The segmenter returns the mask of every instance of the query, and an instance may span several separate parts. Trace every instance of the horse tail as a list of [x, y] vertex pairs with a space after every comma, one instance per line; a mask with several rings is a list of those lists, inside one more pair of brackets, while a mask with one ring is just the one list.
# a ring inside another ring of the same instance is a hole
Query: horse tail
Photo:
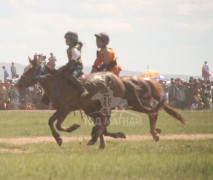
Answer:
[[163, 92], [162, 85], [158, 82], [154, 80], [149, 80], [151, 81], [146, 81], [150, 84], [152, 93], [152, 97], [158, 101], [159, 101], [159, 102], [155, 108], [153, 108], [157, 111], [161, 109], [162, 108], [170, 115], [181, 122], [181, 123], [185, 124], [186, 120], [174, 109], [172, 107], [165, 103], [166, 99], [164, 98], [163, 97]]
[[160, 101], [156, 107], [154, 108], [156, 109], [158, 108], [159, 109], [163, 108], [167, 113], [173, 117], [178, 120], [182, 123], [185, 124], [186, 120], [174, 109], [172, 107], [165, 103], [165, 98], [163, 98], [163, 92], [162, 87], [160, 83], [154, 80], [149, 80], [151, 81], [146, 81], [150, 83], [153, 98], [159, 101]]
[[164, 108], [164, 107], [166, 100], [167, 99], [164, 98], [160, 99], [160, 100], [154, 108], [154, 112], [158, 112], [160, 109]]
[[176, 119], [178, 120], [183, 124], [185, 124], [186, 120], [180, 115], [182, 114], [180, 114], [174, 109], [172, 107], [165, 103], [163, 108], [165, 111]]

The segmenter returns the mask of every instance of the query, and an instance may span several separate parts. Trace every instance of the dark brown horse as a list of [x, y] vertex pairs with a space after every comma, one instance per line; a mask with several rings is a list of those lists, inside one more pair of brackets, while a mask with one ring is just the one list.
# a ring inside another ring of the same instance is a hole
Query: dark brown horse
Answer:
[[[184, 122], [183, 118], [174, 110], [169, 108], [165, 103], [165, 101], [160, 92], [160, 88], [159, 84], [152, 82], [146, 82], [134, 77], [124, 77], [120, 79], [115, 75], [109, 72], [103, 72], [90, 74], [84, 82], [89, 94], [86, 98], [82, 99], [79, 98], [80, 95], [76, 87], [65, 79], [67, 69], [66, 65], [57, 71], [52, 70], [46, 66], [41, 66], [35, 56], [34, 59], [30, 60], [30, 64], [21, 77], [18, 84], [19, 88], [22, 89], [32, 85], [39, 81], [46, 93], [56, 111], [49, 119], [49, 124], [52, 134], [59, 146], [62, 144], [62, 139], [54, 127], [54, 123], [56, 120], [56, 127], [58, 131], [72, 132], [81, 126], [75, 124], [67, 128], [62, 127], [61, 125], [69, 112], [76, 110], [83, 109], [86, 115], [92, 118], [95, 124], [92, 130], [92, 138], [88, 143], [88, 145], [93, 145], [100, 137], [100, 148], [104, 148], [105, 146], [103, 135], [118, 138], [125, 138], [125, 134], [120, 132], [116, 133], [111, 133], [107, 131], [107, 127], [110, 123], [111, 110], [115, 107], [119, 105], [119, 101], [123, 98], [127, 100], [129, 104], [133, 107], [132, 110], [147, 113], [150, 118], [150, 125], [151, 133], [156, 141], [159, 139], [157, 135], [160, 131], [160, 129], [155, 128], [157, 117], [157, 113], [161, 107], [182, 122]], [[40, 80], [35, 77], [42, 73], [46, 76]], [[156, 106], [151, 105], [151, 101], [156, 101]], [[110, 103], [110, 106], [105, 106]], [[111, 100], [109, 97], [111, 94]], [[103, 100], [105, 105], [103, 105]], [[99, 98], [97, 98], [99, 94]]]
[[162, 86], [158, 81], [154, 80], [149, 80], [149, 81], [141, 79], [139, 76], [127, 76], [125, 77], [121, 77], [121, 79], [125, 86], [126, 90], [126, 92], [123, 98], [128, 100], [128, 104], [131, 106], [133, 111], [141, 112], [145, 112], [140, 109], [141, 104], [143, 104], [143, 106], [151, 108], [153, 105], [157, 103], [158, 108], [156, 108], [156, 111], [152, 112], [148, 112], [147, 115], [149, 116], [150, 126], [150, 132], [156, 142], [160, 139], [159, 138], [158, 134], [161, 133], [161, 129], [157, 128], [156, 125], [158, 114], [159, 106], [161, 106], [160, 108], [164, 109], [168, 114], [172, 116], [183, 124], [185, 124], [185, 119], [174, 109], [164, 102], [164, 93], [162, 87]]

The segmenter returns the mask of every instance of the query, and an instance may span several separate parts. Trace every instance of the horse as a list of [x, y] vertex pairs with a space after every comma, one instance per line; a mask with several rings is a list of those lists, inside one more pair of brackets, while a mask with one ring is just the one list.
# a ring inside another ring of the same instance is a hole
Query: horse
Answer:
[[[53, 136], [60, 147], [62, 144], [62, 139], [57, 131], [72, 132], [80, 127], [77, 123], [67, 128], [60, 126], [68, 114], [69, 112], [81, 109], [84, 111], [87, 116], [91, 117], [95, 125], [92, 129], [91, 138], [87, 145], [94, 145], [100, 137], [100, 144], [99, 148], [105, 148], [104, 136], [109, 136], [115, 138], [126, 138], [125, 134], [121, 132], [113, 133], [107, 131], [107, 127], [110, 123], [111, 110], [116, 107], [116, 103], [119, 105], [119, 101], [125, 98], [129, 104], [133, 107], [132, 110], [148, 114], [150, 118], [150, 131], [155, 141], [160, 140], [156, 133], [160, 133], [160, 129], [154, 127], [157, 120], [157, 114], [161, 107], [183, 123], [184, 121], [181, 115], [174, 110], [169, 108], [165, 103], [165, 99], [159, 92], [158, 85], [151, 81], [148, 83], [131, 76], [129, 77], [124, 77], [120, 78], [110, 72], [101, 72], [89, 74], [86, 79], [83, 80], [85, 86], [89, 92], [89, 95], [84, 98], [80, 98], [80, 94], [74, 84], [66, 80], [66, 72], [68, 69], [66, 65], [58, 70], [52, 70], [46, 65], [42, 65], [38, 62], [38, 58], [35, 56], [33, 60], [29, 59], [30, 64], [23, 73], [18, 83], [19, 89], [23, 89], [36, 83], [39, 82], [47, 95], [56, 111], [50, 118], [48, 122]], [[105, 98], [105, 104], [109, 104], [113, 98], [118, 102], [113, 102], [113, 106], [107, 106], [104, 110], [100, 99], [93, 98], [100, 92], [105, 95], [101, 98]], [[35, 77], [43, 73], [43, 78], [39, 79]], [[54, 123], [56, 120], [56, 129], [54, 127]], [[155, 105], [150, 103], [155, 100]]]
[[158, 111], [161, 109], [165, 110], [167, 113], [179, 121], [183, 124], [185, 124], [186, 120], [184, 117], [173, 108], [170, 106], [164, 101], [165, 99], [162, 85], [157, 81], [153, 79], [149, 80], [143, 80], [141, 77], [137, 76], [122, 76], [124, 77], [120, 77], [120, 78], [124, 84], [126, 89], [126, 93], [124, 94], [123, 98], [126, 99], [128, 104], [131, 108], [131, 110], [138, 112], [143, 112], [140, 107], [142, 103], [145, 107], [152, 107], [154, 103], [155, 104], [159, 102], [158, 106], [161, 106], [154, 112], [148, 112], [147, 114], [149, 118], [150, 124], [150, 132], [153, 137], [154, 141], [159, 141], [159, 136], [157, 135], [161, 133], [161, 129], [156, 127], [156, 123], [158, 118]]

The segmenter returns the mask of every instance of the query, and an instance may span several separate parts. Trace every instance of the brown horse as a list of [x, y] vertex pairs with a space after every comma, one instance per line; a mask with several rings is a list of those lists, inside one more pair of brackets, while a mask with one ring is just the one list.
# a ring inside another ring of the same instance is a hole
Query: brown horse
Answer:
[[[150, 82], [146, 82], [134, 77], [124, 77], [120, 79], [115, 75], [109, 72], [92, 73], [87, 78], [84, 83], [89, 93], [89, 95], [83, 99], [79, 99], [80, 95], [76, 87], [65, 79], [67, 68], [66, 65], [57, 71], [52, 70], [46, 66], [41, 66], [35, 56], [34, 59], [30, 60], [30, 64], [26, 69], [19, 81], [18, 85], [20, 89], [33, 85], [39, 81], [51, 102], [56, 110], [56, 112], [49, 118], [49, 124], [52, 134], [59, 146], [62, 144], [62, 139], [54, 127], [54, 123], [56, 120], [56, 127], [58, 131], [72, 132], [81, 126], [75, 124], [67, 128], [62, 127], [61, 125], [69, 112], [76, 110], [83, 109], [86, 115], [92, 118], [95, 125], [92, 130], [92, 138], [88, 143], [88, 145], [93, 145], [100, 137], [100, 148], [104, 148], [105, 146], [103, 135], [118, 138], [125, 138], [125, 134], [120, 132], [116, 133], [111, 133], [107, 131], [107, 127], [110, 123], [111, 110], [115, 107], [119, 105], [119, 101], [123, 98], [127, 99], [128, 103], [132, 106], [134, 111], [143, 112], [148, 114], [150, 118], [150, 125], [151, 133], [156, 141], [159, 139], [157, 135], [160, 131], [160, 129], [155, 128], [157, 117], [157, 113], [160, 108], [164, 108], [169, 113], [182, 122], [184, 122], [183, 118], [175, 111], [171, 109], [165, 104], [165, 100], [159, 90], [160, 86], [151, 81]], [[46, 75], [40, 81], [35, 77], [42, 73]], [[151, 101], [155, 101], [157, 105], [154, 107], [151, 103]], [[110, 104], [110, 106], [106, 106], [106, 104]], [[109, 97], [111, 94], [111, 100]]]
[[[133, 111], [141, 112], [145, 112], [140, 109], [141, 104], [142, 104], [147, 107], [151, 107], [156, 103], [161, 102], [156, 106], [161, 106], [168, 114], [172, 116], [183, 124], [185, 124], [185, 120], [178, 112], [163, 101], [164, 99], [164, 93], [162, 87], [162, 86], [158, 81], [154, 80], [150, 80], [148, 81], [144, 80], [137, 76], [127, 76], [125, 77], [121, 77], [121, 79], [124, 84], [126, 89], [126, 93], [123, 98], [128, 100], [128, 104], [131, 106]], [[150, 132], [156, 142], [160, 139], [159, 138], [158, 134], [161, 133], [161, 129], [157, 128], [156, 129], [156, 124], [158, 116], [158, 112], [159, 108], [158, 109], [157, 107], [155, 112], [149, 112], [147, 113], [149, 117], [150, 125]]]

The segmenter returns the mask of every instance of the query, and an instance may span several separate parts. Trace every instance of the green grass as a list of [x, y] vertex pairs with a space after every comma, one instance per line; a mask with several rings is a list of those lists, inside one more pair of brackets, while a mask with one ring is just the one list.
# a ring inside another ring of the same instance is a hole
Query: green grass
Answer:
[[[51, 134], [48, 124], [48, 118], [52, 115], [54, 111], [0, 111], [0, 137], [17, 137], [40, 136], [50, 136]], [[157, 123], [157, 127], [161, 128], [163, 134], [182, 134], [213, 133], [213, 111], [208, 110], [209, 111], [183, 111], [179, 112], [187, 119], [186, 126], [182, 125], [181, 123], [162, 111], [160, 112], [159, 117]], [[149, 121], [147, 115], [139, 113], [133, 113], [130, 111], [125, 112], [117, 112], [113, 113], [111, 123], [108, 130], [115, 132], [122, 131], [128, 135], [135, 134], [141, 135], [145, 134], [149, 134], [150, 129], [149, 125]], [[69, 136], [74, 135], [90, 135], [93, 124], [84, 114], [84, 119], [81, 119], [80, 113], [76, 111], [76, 116], [72, 113], [68, 115], [63, 124], [65, 126], [69, 126], [72, 124], [76, 123], [81, 125], [81, 128], [71, 134], [60, 132], [61, 135]]]
[[213, 179], [213, 140], [193, 141], [180, 141], [161, 141], [158, 143], [151, 141], [146, 141], [142, 143], [136, 142], [131, 142], [107, 141], [107, 150], [97, 150], [97, 147], [88, 147], [83, 143], [76, 142], [66, 143], [61, 149], [54, 143], [29, 144], [16, 146], [3, 144], [0, 147], [11, 149], [15, 148], [24, 151], [21, 153], [11, 153], [11, 152], [0, 154], [0, 179], [179, 179]]
[[[16, 145], [14, 144], [0, 143], [0, 179], [19, 179], [46, 179], [111, 179], [178, 179], [204, 179], [213, 179], [213, 142], [211, 138], [210, 140], [161, 140], [157, 143], [152, 140], [137, 142], [122, 141], [118, 140], [112, 141], [107, 141], [107, 145], [105, 150], [98, 150], [99, 143], [91, 147], [86, 146], [87, 141], [63, 143], [63, 147], [58, 147], [57, 143], [47, 143]], [[54, 111], [0, 111], [0, 138], [13, 137], [23, 137], [52, 136], [48, 124], [48, 120]], [[179, 111], [187, 120], [187, 124], [184, 126], [164, 112], [161, 112], [159, 116], [158, 125], [162, 130], [162, 134], [182, 134], [213, 133], [213, 111], [198, 111], [194, 112], [188, 111]], [[109, 130], [114, 131], [122, 131], [127, 134], [139, 134], [137, 135], [149, 134], [149, 122], [146, 115], [136, 113], [126, 112], [122, 114], [114, 112]], [[64, 122], [64, 126], [68, 126], [74, 123], [80, 124], [81, 128], [71, 134], [59, 132], [64, 136], [90, 135], [92, 124], [88, 119], [82, 120], [78, 111], [75, 116], [71, 113]]]

